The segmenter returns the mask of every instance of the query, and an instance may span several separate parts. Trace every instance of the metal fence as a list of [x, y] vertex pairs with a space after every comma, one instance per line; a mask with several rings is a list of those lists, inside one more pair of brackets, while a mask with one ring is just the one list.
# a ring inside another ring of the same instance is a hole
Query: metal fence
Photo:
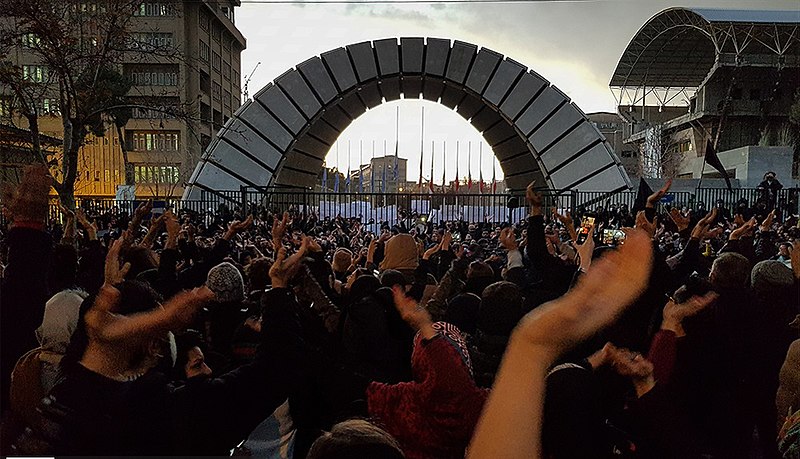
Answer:
[[[468, 221], [515, 222], [526, 217], [527, 209], [524, 192], [509, 194], [397, 193], [349, 193], [317, 192], [301, 188], [261, 188], [244, 187], [233, 191], [205, 192], [199, 200], [155, 199], [154, 208], [172, 208], [179, 212], [185, 210], [199, 214], [215, 213], [222, 204], [233, 210], [245, 208], [248, 213], [263, 208], [275, 212], [293, 209], [299, 212], [316, 213], [322, 218], [340, 216], [347, 217], [360, 217], [365, 221], [395, 221], [401, 218], [417, 215], [437, 221], [462, 219]], [[604, 208], [625, 206], [632, 209], [636, 200], [636, 191], [598, 192], [541, 189], [545, 207], [570, 211], [574, 214]], [[729, 190], [725, 189], [704, 188], [688, 192], [671, 192], [660, 202], [661, 210], [668, 207], [711, 208], [719, 201], [732, 212], [741, 200], [751, 207], [764, 199], [762, 190], [750, 188]], [[131, 214], [143, 200], [121, 201], [110, 198], [77, 198], [76, 205], [91, 214], [101, 213], [114, 210]], [[800, 213], [800, 188], [781, 189], [773, 204], [783, 215]], [[62, 221], [57, 201], [52, 201], [49, 211], [50, 220]], [[1, 216], [0, 224], [6, 224]]]

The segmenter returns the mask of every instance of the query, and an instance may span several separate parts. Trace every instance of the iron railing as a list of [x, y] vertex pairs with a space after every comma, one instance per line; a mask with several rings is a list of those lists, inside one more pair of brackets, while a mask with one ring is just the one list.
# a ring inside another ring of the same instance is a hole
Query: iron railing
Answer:
[[[402, 218], [424, 217], [435, 221], [463, 219], [467, 221], [516, 222], [526, 217], [526, 206], [524, 192], [499, 194], [407, 193], [346, 193], [322, 192], [299, 188], [259, 188], [243, 187], [239, 190], [202, 193], [199, 200], [155, 199], [155, 208], [172, 208], [178, 211], [185, 210], [201, 215], [217, 212], [222, 204], [233, 210], [245, 209], [247, 213], [263, 210], [278, 212], [291, 209], [305, 213], [316, 212], [320, 218], [341, 216], [346, 217], [361, 217], [363, 221], [395, 221]], [[623, 206], [632, 209], [636, 200], [636, 191], [600, 192], [542, 189], [545, 207], [557, 209], [562, 212], [569, 210], [576, 216], [584, 212]], [[712, 208], [719, 201], [733, 213], [741, 201], [751, 208], [764, 200], [763, 190], [751, 188], [733, 189], [704, 188], [688, 192], [670, 192], [661, 202], [662, 210], [668, 207], [685, 207], [696, 210]], [[76, 198], [76, 205], [91, 214], [102, 213], [114, 209], [131, 215], [142, 200], [124, 201], [109, 198], [84, 198]], [[782, 215], [800, 214], [800, 187], [779, 190], [774, 201], [767, 204], [778, 209]], [[52, 220], [62, 221], [56, 200], [50, 203], [49, 216]], [[4, 217], [0, 216], [0, 224], [5, 225]]]

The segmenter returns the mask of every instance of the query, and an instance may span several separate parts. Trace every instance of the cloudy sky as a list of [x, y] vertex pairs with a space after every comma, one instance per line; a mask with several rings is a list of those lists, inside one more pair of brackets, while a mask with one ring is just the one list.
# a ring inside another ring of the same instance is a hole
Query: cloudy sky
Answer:
[[[492, 49], [533, 69], [565, 93], [585, 112], [615, 111], [614, 98], [608, 87], [609, 80], [621, 54], [638, 29], [654, 14], [675, 4], [667, 0], [641, 0], [535, 1], [520, 3], [401, 4], [397, 3], [371, 4], [274, 4], [243, 0], [236, 13], [236, 23], [249, 43], [242, 56], [241, 77], [246, 78], [260, 62], [249, 84], [250, 95], [290, 68], [314, 55], [353, 43], [390, 37], [412, 36], [457, 39]], [[420, 100], [402, 100], [383, 104], [358, 118], [339, 138], [338, 164], [334, 147], [327, 159], [327, 164], [345, 170], [348, 164], [347, 149], [350, 144], [350, 167], [355, 168], [358, 162], [359, 144], [363, 145], [365, 163], [372, 153], [372, 143], [376, 145], [376, 155], [382, 155], [385, 140], [391, 150], [395, 140], [395, 116], [400, 106], [400, 156], [409, 159], [409, 180], [416, 180], [419, 175], [420, 150], [423, 143], [423, 175], [430, 176], [430, 161], [433, 156], [435, 182], [440, 182], [444, 167], [449, 180], [455, 176], [456, 142], [461, 144], [459, 175], [465, 177], [469, 166], [475, 179], [482, 168], [485, 179], [491, 177], [494, 158], [484, 143], [483, 161], [479, 167], [477, 152], [482, 139], [477, 131], [457, 114], [438, 104]], [[707, 8], [797, 10], [799, 0], [702, 0], [682, 5]], [[420, 120], [423, 105], [425, 113], [424, 144]], [[470, 142], [473, 154], [470, 162], [465, 152]], [[447, 158], [443, 159], [444, 143], [447, 147]]]

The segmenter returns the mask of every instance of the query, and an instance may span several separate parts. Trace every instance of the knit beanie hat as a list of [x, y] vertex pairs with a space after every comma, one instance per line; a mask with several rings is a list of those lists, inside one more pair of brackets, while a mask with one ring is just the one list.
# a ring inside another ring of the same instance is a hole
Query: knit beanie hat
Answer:
[[244, 296], [244, 283], [242, 275], [234, 265], [228, 262], [224, 262], [217, 265], [210, 270], [207, 277], [206, 286], [215, 293], [217, 301], [222, 302], [234, 302], [243, 300]]
[[753, 290], [756, 294], [765, 293], [776, 288], [780, 289], [790, 287], [794, 284], [794, 280], [792, 270], [783, 263], [776, 260], [765, 260], [756, 264], [753, 268], [751, 274], [751, 283]]

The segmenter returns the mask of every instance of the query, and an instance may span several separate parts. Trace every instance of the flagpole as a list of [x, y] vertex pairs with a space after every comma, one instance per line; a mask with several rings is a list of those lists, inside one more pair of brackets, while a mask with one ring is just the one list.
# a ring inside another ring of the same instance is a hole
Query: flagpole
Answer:
[[444, 140], [443, 143], [443, 166], [442, 187], [442, 192], [445, 193], [446, 189], [446, 157], [447, 159], [446, 150], [446, 140]]
[[395, 193], [399, 192], [399, 171], [398, 173], [399, 165], [398, 167], [399, 158], [399, 104], [396, 108], [396, 124], [395, 139], [396, 141], [394, 158], [393, 178], [395, 182]]
[[432, 140], [431, 161], [430, 181], [429, 185], [429, 189], [432, 193], [433, 192], [434, 180], [434, 169], [435, 147], [435, 141]]
[[350, 173], [351, 169], [351, 142], [352, 141], [348, 140], [348, 151], [347, 172], [346, 184], [347, 186], [347, 193], [350, 193], [351, 189], [351, 181], [352, 181]]
[[479, 194], [483, 194], [483, 187], [482, 166], [482, 143], [483, 142], [479, 143]]
[[424, 105], [421, 108], [421, 133], [420, 154], [419, 183], [418, 190], [421, 194], [422, 190], [423, 170], [424, 146]]

